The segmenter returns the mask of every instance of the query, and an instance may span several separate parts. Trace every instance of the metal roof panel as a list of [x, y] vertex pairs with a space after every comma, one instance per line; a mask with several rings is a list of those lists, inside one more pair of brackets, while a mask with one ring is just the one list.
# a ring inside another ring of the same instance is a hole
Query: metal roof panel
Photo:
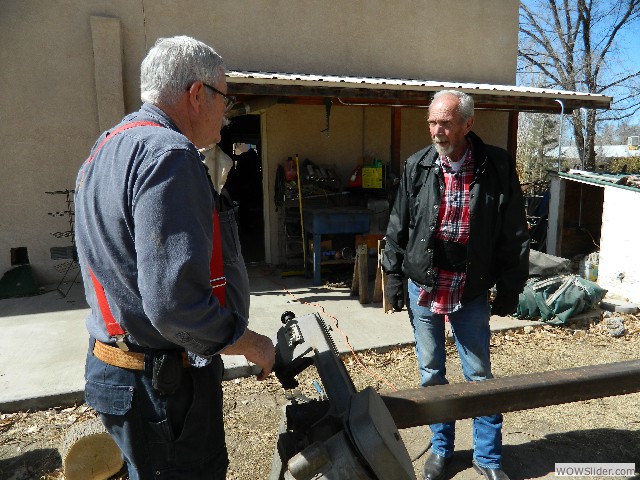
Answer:
[[[497, 97], [555, 99], [583, 104], [589, 108], [609, 108], [612, 98], [604, 95], [580, 92], [523, 86], [443, 81], [411, 79], [361, 77], [292, 73], [272, 72], [228, 71], [226, 80], [231, 84], [248, 84], [282, 86], [288, 85], [302, 87], [324, 88], [388, 90], [427, 92], [434, 92], [444, 89], [459, 89], [476, 96], [481, 94], [484, 99], [489, 99], [493, 96]], [[569, 110], [576, 107], [570, 105]]]

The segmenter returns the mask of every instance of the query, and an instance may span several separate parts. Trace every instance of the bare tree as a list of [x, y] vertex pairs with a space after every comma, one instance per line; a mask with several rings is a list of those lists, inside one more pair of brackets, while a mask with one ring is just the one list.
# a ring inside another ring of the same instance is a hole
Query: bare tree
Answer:
[[595, 143], [604, 145], [609, 144], [626, 144], [630, 136], [640, 136], [640, 125], [632, 122], [628, 119], [625, 119], [615, 124], [611, 123], [604, 124], [598, 131]]
[[640, 18], [640, 0], [522, 0], [520, 8], [520, 30], [519, 69], [530, 70], [531, 66], [545, 79], [547, 87], [615, 96], [610, 112], [584, 111], [576, 110], [571, 117], [575, 142], [587, 169], [595, 168], [595, 138], [597, 122], [625, 118], [633, 115], [640, 110], [640, 72], [637, 65], [615, 65], [624, 49], [620, 41]]
[[519, 177], [523, 185], [542, 181], [546, 177], [548, 169], [555, 169], [556, 158], [550, 158], [548, 152], [558, 145], [558, 118], [554, 115], [535, 113], [522, 113], [518, 119], [518, 132], [516, 158]]

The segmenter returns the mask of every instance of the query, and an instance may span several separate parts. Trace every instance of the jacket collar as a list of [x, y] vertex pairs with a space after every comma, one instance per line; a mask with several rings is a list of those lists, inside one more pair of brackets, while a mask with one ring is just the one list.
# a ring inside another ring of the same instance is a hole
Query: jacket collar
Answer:
[[169, 117], [163, 110], [156, 106], [150, 103], [145, 102], [140, 109], [140, 113], [150, 118], [159, 123], [163, 126], [170, 129], [181, 133], [180, 131]]

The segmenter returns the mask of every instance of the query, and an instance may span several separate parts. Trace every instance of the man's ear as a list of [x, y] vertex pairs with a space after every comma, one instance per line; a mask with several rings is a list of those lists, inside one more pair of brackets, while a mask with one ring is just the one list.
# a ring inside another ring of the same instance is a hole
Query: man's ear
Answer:
[[471, 117], [466, 120], [465, 125], [464, 131], [464, 135], [468, 134], [471, 130], [474, 124], [475, 118], [476, 117]]
[[203, 83], [199, 81], [195, 81], [187, 91], [188, 97], [188, 103], [190, 107], [194, 110], [199, 113], [202, 105], [205, 99], [205, 88]]

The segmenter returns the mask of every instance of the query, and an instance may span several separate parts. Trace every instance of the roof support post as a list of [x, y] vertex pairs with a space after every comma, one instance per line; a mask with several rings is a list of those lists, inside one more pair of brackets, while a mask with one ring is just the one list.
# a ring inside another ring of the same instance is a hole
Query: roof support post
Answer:
[[507, 143], [507, 150], [515, 164], [515, 162], [517, 151], [517, 138], [518, 126], [519, 112], [515, 111], [511, 111], [509, 114], [509, 125]]
[[397, 107], [391, 107], [391, 130], [390, 153], [390, 163], [392, 171], [399, 176], [401, 172], [401, 158], [400, 154], [401, 142], [401, 108]]

